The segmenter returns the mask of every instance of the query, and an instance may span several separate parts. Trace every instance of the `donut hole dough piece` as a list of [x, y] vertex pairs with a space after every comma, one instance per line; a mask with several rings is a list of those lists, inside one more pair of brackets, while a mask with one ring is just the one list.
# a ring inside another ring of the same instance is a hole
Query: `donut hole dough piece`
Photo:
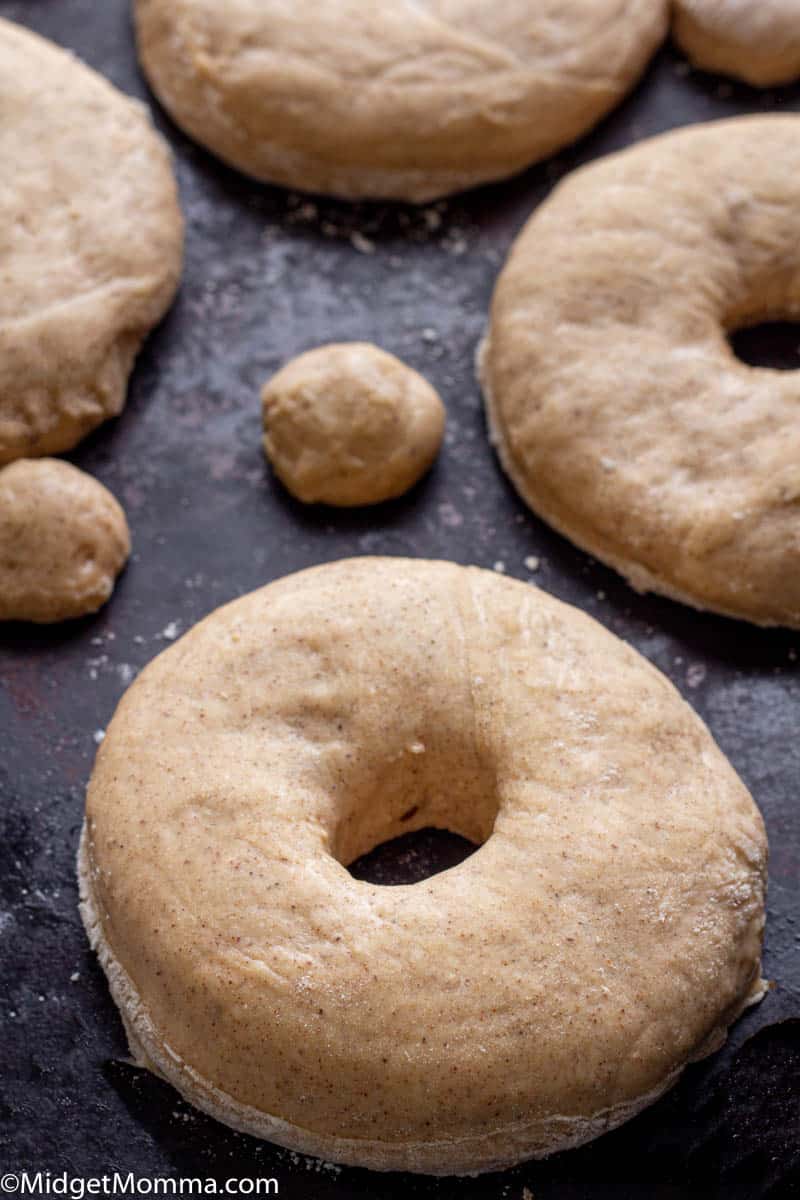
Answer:
[[800, 315], [800, 116], [769, 116], [715, 122], [664, 135], [576, 171], [533, 215], [512, 249], [494, 292], [489, 331], [479, 362], [492, 435], [505, 469], [528, 504], [554, 527], [626, 576], [636, 589], [656, 591], [691, 604], [763, 624], [800, 626], [800, 374], [750, 367], [736, 358], [726, 336], [748, 324]]
[[274, 0], [136, 0], [135, 9], [140, 58], [151, 85], [179, 125], [230, 164], [266, 182], [347, 197], [390, 198], [420, 202], [515, 173], [580, 136], [612, 109], [633, 85], [668, 29], [667, 0], [456, 0], [393, 1], [319, 0], [312, 5]]
[[338, 506], [368, 505], [396, 497], [408, 490], [430, 467], [438, 452], [444, 431], [445, 409], [437, 393], [423, 377], [393, 356], [366, 342], [323, 345], [292, 360], [266, 384], [262, 392], [265, 452], [280, 479], [294, 496], [307, 503], [320, 502]]
[[124, 512], [110, 492], [94, 478], [65, 462], [52, 459], [19, 460], [0, 469], [0, 619], [52, 623], [93, 613], [107, 601], [130, 552], [129, 530]]
[[800, 77], [800, 11], [796, 0], [674, 0], [674, 17], [673, 32], [675, 39], [695, 65], [705, 70], [737, 77], [754, 86], [763, 87], [787, 84]]
[[182, 223], [168, 151], [141, 104], [122, 94], [65, 50], [0, 18], [0, 162], [11, 164], [0, 185], [0, 463], [67, 450], [104, 420], [119, 413], [124, 405], [128, 376], [142, 340], [168, 307], [178, 282], [182, 251]]
[[[763, 993], [759, 970], [766, 844], [759, 812], [702, 724], [659, 672], [594, 621], [528, 585], [485, 571], [422, 560], [360, 558], [292, 575], [218, 610], [150, 664], [123, 699], [105, 737], [89, 788], [80, 863], [83, 917], [124, 1017], [135, 1058], [174, 1084], [188, 1100], [234, 1127], [304, 1152], [365, 1167], [449, 1174], [496, 1169], [587, 1141], [632, 1116], [674, 1082], [685, 1063], [718, 1047], [735, 1015]], [[408, 825], [440, 825], [484, 844], [460, 865], [412, 885], [383, 887], [354, 879], [342, 865]]]

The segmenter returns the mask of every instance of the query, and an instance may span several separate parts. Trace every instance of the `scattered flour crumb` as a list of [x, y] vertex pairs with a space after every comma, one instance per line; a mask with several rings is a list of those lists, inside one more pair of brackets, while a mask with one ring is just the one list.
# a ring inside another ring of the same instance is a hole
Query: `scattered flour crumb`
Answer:
[[358, 231], [354, 231], [350, 236], [351, 245], [360, 253], [365, 254], [374, 254], [376, 248], [374, 242]]
[[498, 559], [493, 565], [494, 570], [499, 573], [505, 573], [506, 569], [506, 565], [504, 561]]
[[707, 670], [706, 666], [701, 663], [694, 663], [689, 665], [687, 672], [687, 685], [691, 688], [695, 688], [701, 685], [706, 678]]
[[172, 641], [176, 639], [179, 635], [180, 630], [178, 621], [172, 621], [161, 632], [160, 637], [166, 640]]
[[460, 527], [463, 523], [463, 516], [451, 503], [446, 502], [439, 505], [439, 517], [442, 524], [448, 527]]
[[93, 740], [96, 745], [100, 745], [103, 741], [105, 737], [105, 729], [97, 729], [93, 735]]
[[538, 570], [540, 566], [540, 560], [538, 556], [529, 555], [524, 560], [524, 565], [528, 571], [534, 572]]
[[80, 973], [76, 971], [70, 975], [70, 982], [74, 983], [79, 981], [80, 977]]

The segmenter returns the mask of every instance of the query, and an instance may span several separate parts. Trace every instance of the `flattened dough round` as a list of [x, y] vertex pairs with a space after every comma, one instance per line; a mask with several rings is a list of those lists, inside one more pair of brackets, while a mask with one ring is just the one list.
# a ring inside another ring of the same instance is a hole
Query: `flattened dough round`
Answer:
[[[715, 1048], [742, 1007], [762, 995], [759, 969], [766, 845], [759, 812], [698, 718], [652, 665], [589, 618], [528, 585], [481, 570], [422, 560], [360, 558], [293, 574], [218, 610], [150, 664], [123, 699], [101, 746], [89, 790], [80, 865], [84, 921], [124, 1017], [134, 1055], [197, 1105], [230, 1125], [295, 1149], [362, 1166], [443, 1174], [485, 1171], [584, 1142], [627, 1119], [673, 1083], [686, 1062]], [[484, 845], [460, 865], [414, 885], [385, 887], [355, 880], [343, 866], [384, 839], [425, 826], [446, 827]]]
[[116, 578], [130, 554], [130, 536], [124, 511], [109, 491], [95, 479], [68, 463], [56, 459], [19, 460], [0, 469], [0, 620], [19, 620], [49, 623], [82, 616], [97, 610], [110, 598]]
[[59, 47], [0, 18], [0, 162], [14, 165], [0, 175], [0, 463], [67, 450], [98, 424], [122, 411], [130, 368], [144, 336], [165, 312], [178, 283], [182, 251], [182, 223], [168, 151], [152, 126], [145, 109]]
[[175, 120], [192, 136], [234, 166], [264, 181], [348, 197], [376, 197], [423, 201], [515, 173], [584, 133], [621, 99], [641, 73], [667, 29], [667, 0], [472, 0], [316, 0], [315, 4], [267, 0], [134, 0], [140, 57], [152, 86]]
[[284, 485], [300, 500], [342, 506], [374, 504], [403, 494], [429, 469], [438, 452], [444, 431], [445, 409], [436, 391], [423, 377], [394, 356], [369, 343], [343, 343], [320, 346], [293, 359], [268, 381], [262, 392], [265, 452]]
[[755, 86], [770, 86], [788, 83], [800, 76], [800, 9], [797, 0], [674, 0], [674, 37], [696, 65], [707, 70], [738, 77]]
[[769, 319], [800, 319], [800, 116], [737, 118], [666, 134], [584, 168], [566, 179], [530, 220], [514, 246], [496, 287], [480, 368], [492, 434], [507, 472], [533, 510], [570, 538], [624, 574], [637, 589], [656, 591], [704, 608], [766, 624], [800, 625], [800, 373], [749, 367], [734, 356], [725, 332]]

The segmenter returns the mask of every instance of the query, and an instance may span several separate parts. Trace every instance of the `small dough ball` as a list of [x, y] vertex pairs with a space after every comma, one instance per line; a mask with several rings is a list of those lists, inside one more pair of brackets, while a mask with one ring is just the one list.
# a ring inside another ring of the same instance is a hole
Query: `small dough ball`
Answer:
[[430, 467], [441, 445], [446, 411], [435, 389], [420, 375], [393, 356], [366, 342], [323, 345], [292, 360], [267, 383], [262, 392], [265, 452], [280, 479], [294, 496], [307, 503], [320, 502], [340, 506], [368, 505], [396, 497], [408, 490]]
[[800, 77], [800, 13], [797, 0], [675, 0], [673, 33], [676, 40], [693, 63], [702, 69], [736, 77], [753, 86], [768, 87], [787, 84]]
[[21, 459], [0, 470], [0, 619], [51, 623], [95, 612], [109, 599], [117, 576], [130, 555], [130, 537], [126, 517], [118, 502], [104, 486], [84, 472], [63, 461], [48, 458], [36, 460]]

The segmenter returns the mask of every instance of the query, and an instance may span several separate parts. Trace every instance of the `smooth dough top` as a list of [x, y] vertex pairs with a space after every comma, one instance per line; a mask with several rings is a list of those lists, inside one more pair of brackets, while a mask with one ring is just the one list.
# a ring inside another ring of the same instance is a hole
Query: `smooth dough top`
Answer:
[[666, 134], [584, 168], [563, 181], [518, 237], [496, 287], [480, 368], [494, 436], [508, 472], [531, 507], [570, 538], [625, 574], [635, 587], [658, 591], [706, 608], [766, 624], [800, 624], [800, 373], [750, 367], [735, 358], [726, 332], [769, 319], [800, 318], [800, 115], [732, 119]]
[[109, 599], [118, 576], [130, 553], [130, 538], [125, 513], [110, 492], [98, 481], [68, 463], [55, 459], [19, 460], [0, 469], [0, 620], [22, 620], [49, 623], [93, 613]]
[[514, 173], [583, 133], [618, 102], [639, 75], [667, 29], [667, 0], [436, 0], [316, 0], [314, 4], [267, 0], [134, 0], [141, 60], [153, 87], [171, 114], [189, 133], [234, 166], [268, 182], [351, 197], [383, 197], [421, 201]]
[[[698, 718], [657, 670], [591, 619], [530, 586], [481, 570], [421, 560], [363, 558], [318, 567], [286, 578], [218, 610], [150, 664], [122, 700], [100, 750], [88, 793], [83, 865], [84, 917], [123, 1010], [135, 1052], [199, 1105], [234, 1125], [292, 1147], [364, 1166], [445, 1173], [486, 1170], [587, 1140], [631, 1115], [669, 1085], [685, 1062], [717, 1046], [734, 1015], [759, 992], [766, 842], [754, 803]], [[446, 827], [484, 845], [462, 864], [415, 885], [383, 887], [355, 880], [343, 866], [384, 839], [425, 826]]]
[[262, 391], [265, 452], [285, 485], [299, 500], [343, 506], [374, 504], [403, 494], [429, 469], [439, 449], [445, 426], [445, 409], [439, 396], [427, 380], [396, 357], [369, 343], [343, 343], [320, 346], [291, 360], [269, 380]]
[[98, 423], [122, 410], [130, 368], [143, 337], [164, 313], [177, 285], [182, 255], [182, 223], [168, 151], [151, 124], [145, 109], [59, 47], [0, 18], [0, 162], [14, 166], [0, 173], [0, 461], [67, 450]]
[[800, 76], [800, 7], [797, 0], [674, 0], [674, 36], [690, 57], [701, 68], [738, 77], [756, 86], [770, 86], [788, 83]]

